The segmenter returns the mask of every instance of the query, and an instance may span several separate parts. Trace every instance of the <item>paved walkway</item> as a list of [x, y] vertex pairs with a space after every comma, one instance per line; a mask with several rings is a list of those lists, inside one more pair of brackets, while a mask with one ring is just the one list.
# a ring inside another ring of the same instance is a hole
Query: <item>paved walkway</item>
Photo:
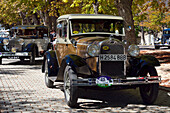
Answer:
[[[11, 113], [15, 112], [22, 113], [22, 112], [27, 113], [35, 113], [44, 112], [42, 113], [52, 112], [56, 113], [60, 112], [64, 113], [65, 112], [78, 112], [82, 113], [102, 112], [100, 113], [109, 112], [138, 112], [136, 113], [143, 112], [148, 112], [170, 113], [170, 92], [166, 90], [160, 90], [157, 100], [154, 105], [144, 105], [140, 97], [138, 89], [132, 89], [119, 91], [109, 92], [97, 91], [99, 92], [89, 90], [84, 92], [85, 95], [84, 98], [89, 94], [91, 99], [79, 99], [78, 103], [80, 104], [80, 109], [72, 109], [67, 106], [65, 102], [64, 95], [62, 91], [62, 83], [56, 83], [56, 88], [50, 89], [45, 86], [44, 81], [44, 77], [41, 71], [41, 60], [35, 65], [30, 65], [27, 63], [22, 64], [17, 60], [3, 60], [4, 65], [0, 65], [0, 113]], [[169, 89], [164, 87], [163, 87], [163, 89]], [[100, 100], [96, 100], [96, 96], [98, 99]]]

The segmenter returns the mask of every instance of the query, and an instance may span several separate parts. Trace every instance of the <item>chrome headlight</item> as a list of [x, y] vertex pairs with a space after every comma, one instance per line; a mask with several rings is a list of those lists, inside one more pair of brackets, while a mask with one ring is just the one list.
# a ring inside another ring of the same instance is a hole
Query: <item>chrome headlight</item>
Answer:
[[19, 44], [23, 45], [24, 43], [24, 39], [21, 38], [18, 40]]
[[87, 49], [88, 54], [93, 57], [96, 56], [100, 55], [99, 54], [99, 46], [91, 44], [91, 45], [88, 46]]
[[4, 39], [3, 42], [4, 45], [8, 45], [9, 44], [9, 40], [8, 39]]
[[128, 51], [130, 55], [135, 57], [139, 55], [140, 51], [139, 47], [136, 45], [133, 44], [128, 47]]

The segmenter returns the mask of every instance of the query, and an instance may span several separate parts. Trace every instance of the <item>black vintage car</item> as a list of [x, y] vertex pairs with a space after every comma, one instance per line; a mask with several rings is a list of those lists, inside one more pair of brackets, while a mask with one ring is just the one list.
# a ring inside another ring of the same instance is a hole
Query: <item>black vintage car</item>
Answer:
[[57, 37], [55, 41], [54, 50], [50, 50], [45, 53], [43, 62], [42, 71], [45, 75], [45, 80], [46, 86], [50, 88], [55, 87], [54, 82], [60, 81], [64, 81], [64, 88], [65, 98], [68, 106], [72, 107], [76, 107], [80, 92], [79, 93], [80, 89], [85, 89], [89, 88], [101, 90], [104, 89], [113, 90], [127, 88], [138, 88], [139, 86], [141, 96], [143, 100], [146, 104], [152, 104], [156, 99], [158, 94], [158, 90], [160, 79], [154, 66], [160, 66], [159, 61], [155, 57], [151, 56], [139, 56], [139, 47], [136, 45], [130, 45], [127, 53], [125, 50], [125, 45], [123, 40], [125, 35], [122, 17], [116, 16], [105, 15], [83, 14], [72, 14], [68, 15], [64, 15], [59, 17], [57, 21], [58, 22], [57, 29]]
[[17, 26], [10, 28], [11, 36], [12, 37], [8, 38], [1, 39], [0, 48], [0, 64], [2, 64], [2, 58], [18, 58], [22, 61], [27, 58], [30, 59], [30, 63], [35, 63], [35, 57], [41, 56], [47, 51], [50, 44], [49, 34], [48, 29], [49, 28], [45, 26], [35, 25], [19, 25], [21, 26]]

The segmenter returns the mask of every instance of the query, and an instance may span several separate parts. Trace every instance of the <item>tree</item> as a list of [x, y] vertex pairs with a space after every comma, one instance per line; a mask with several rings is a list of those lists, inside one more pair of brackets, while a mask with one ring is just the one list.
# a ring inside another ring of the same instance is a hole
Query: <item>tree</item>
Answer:
[[115, 0], [115, 7], [116, 5], [118, 10], [120, 17], [121, 15], [124, 20], [125, 24], [125, 30], [126, 34], [125, 38], [127, 42], [127, 47], [132, 44], [136, 44], [136, 40], [134, 24], [132, 13], [131, 6], [132, 8], [132, 0]]

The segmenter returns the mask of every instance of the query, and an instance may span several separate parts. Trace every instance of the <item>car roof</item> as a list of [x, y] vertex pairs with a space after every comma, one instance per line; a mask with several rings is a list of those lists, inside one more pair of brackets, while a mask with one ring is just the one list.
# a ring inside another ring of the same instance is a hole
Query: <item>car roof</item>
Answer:
[[170, 31], [170, 28], [166, 29], [162, 30], [164, 31]]
[[17, 25], [19, 26], [15, 26], [10, 29], [35, 29], [36, 27], [41, 28], [49, 28], [47, 26], [37, 25]]
[[58, 20], [69, 19], [114, 19], [123, 20], [123, 18], [119, 16], [108, 15], [100, 14], [66, 14], [68, 15], [63, 15], [58, 18]]

